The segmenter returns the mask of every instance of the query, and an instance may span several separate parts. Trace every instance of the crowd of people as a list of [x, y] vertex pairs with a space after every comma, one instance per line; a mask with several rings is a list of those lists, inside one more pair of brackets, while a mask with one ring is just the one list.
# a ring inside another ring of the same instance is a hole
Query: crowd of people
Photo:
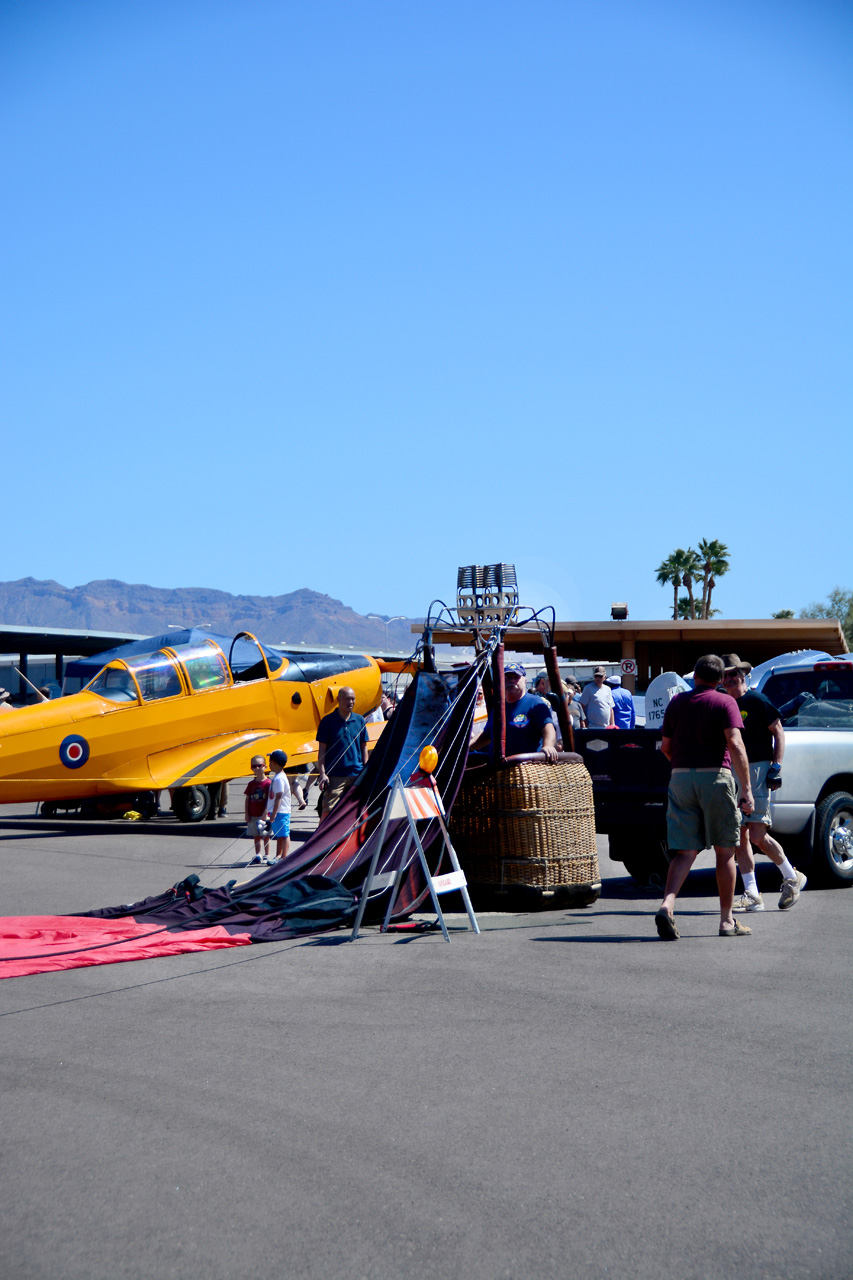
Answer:
[[[729, 654], [704, 656], [695, 664], [693, 689], [673, 696], [665, 712], [661, 750], [672, 765], [667, 802], [667, 841], [671, 856], [663, 900], [654, 918], [660, 939], [670, 941], [680, 938], [674, 915], [675, 901], [701, 849], [714, 847], [720, 911], [719, 936], [742, 939], [753, 931], [734, 915], [761, 912], [766, 906], [757, 885], [753, 847], [763, 853], [782, 873], [779, 910], [793, 908], [808, 880], [792, 866], [780, 844], [770, 835], [772, 792], [780, 786], [785, 737], [779, 710], [761, 693], [746, 688], [751, 665]], [[251, 759], [252, 778], [244, 792], [244, 817], [255, 848], [252, 864], [272, 865], [289, 855], [292, 799], [304, 810], [312, 784], [317, 781], [321, 822], [348, 791], [368, 760], [367, 723], [391, 718], [397, 699], [385, 689], [377, 708], [365, 717], [355, 711], [356, 695], [351, 687], [339, 689], [335, 709], [321, 719], [317, 732], [318, 762], [287, 774], [288, 755], [280, 750]], [[545, 670], [538, 673], [528, 693], [525, 666], [511, 662], [504, 669], [506, 755], [540, 753], [548, 763], [555, 763], [563, 746], [558, 711], [560, 701]], [[595, 666], [592, 680], [583, 687], [571, 676], [561, 682], [563, 696], [574, 728], [633, 729], [637, 723], [633, 695], [603, 666]], [[489, 712], [484, 729], [472, 738], [471, 749], [479, 752], [490, 748], [494, 718]], [[214, 814], [226, 816], [228, 782], [223, 782], [214, 798]], [[9, 692], [0, 688], [0, 711], [11, 710]], [[735, 905], [736, 871], [740, 870], [744, 892]], [[49, 699], [50, 690], [37, 690], [40, 701]]]

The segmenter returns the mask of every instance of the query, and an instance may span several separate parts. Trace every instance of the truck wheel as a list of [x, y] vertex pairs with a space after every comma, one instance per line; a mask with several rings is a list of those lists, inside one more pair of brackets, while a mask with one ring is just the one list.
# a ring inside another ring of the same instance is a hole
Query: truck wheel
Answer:
[[55, 816], [57, 812], [57, 804], [50, 802], [42, 802], [40, 809], [40, 815], [47, 818], [51, 818]]
[[817, 807], [815, 842], [812, 859], [812, 870], [815, 880], [826, 887], [845, 887], [853, 883], [853, 796], [845, 792], [835, 792], [824, 798]]
[[203, 821], [211, 811], [211, 798], [207, 786], [180, 787], [174, 793], [172, 807], [174, 812], [180, 821], [192, 823]]
[[656, 875], [665, 881], [669, 864], [663, 839], [652, 836], [647, 833], [637, 835], [631, 832], [619, 832], [609, 835], [610, 855], [613, 860], [622, 861], [628, 874], [635, 880], [643, 884], [648, 884], [652, 876]]

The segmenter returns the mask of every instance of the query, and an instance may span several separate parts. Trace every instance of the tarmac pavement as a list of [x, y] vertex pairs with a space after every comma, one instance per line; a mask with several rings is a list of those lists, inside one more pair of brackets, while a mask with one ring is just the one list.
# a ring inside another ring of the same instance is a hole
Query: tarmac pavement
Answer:
[[[629, 881], [598, 838], [604, 894], [592, 908], [480, 916], [480, 938], [456, 915], [450, 946], [438, 934], [381, 936], [371, 928], [353, 945], [344, 934], [17, 978], [0, 982], [4, 1111], [1, 1220], [3, 1280], [228, 1280], [237, 1279], [396, 1280], [410, 1272], [441, 1280], [548, 1280], [561, 1278], [836, 1280], [851, 1274], [850, 986], [852, 893], [808, 890], [791, 912], [777, 912], [778, 872], [758, 863], [768, 911], [748, 917], [753, 938], [720, 940], [711, 855], [706, 854], [678, 903], [679, 943], [660, 943], [652, 919], [660, 894]], [[48, 821], [32, 817], [33, 806], [7, 807], [0, 815], [4, 915], [66, 913], [141, 899], [196, 871], [206, 885], [249, 876], [250, 841], [240, 840], [240, 787], [234, 785], [230, 819], [202, 824]], [[303, 814], [294, 821], [298, 837], [313, 825]]]

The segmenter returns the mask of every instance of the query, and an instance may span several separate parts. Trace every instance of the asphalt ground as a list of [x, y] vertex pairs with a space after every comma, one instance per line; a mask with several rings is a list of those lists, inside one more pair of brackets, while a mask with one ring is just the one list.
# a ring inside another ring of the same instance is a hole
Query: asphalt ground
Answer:
[[[749, 918], [753, 937], [720, 940], [709, 854], [692, 874], [679, 906], [680, 942], [660, 943], [652, 919], [659, 895], [628, 880], [598, 838], [604, 892], [593, 908], [483, 915], [478, 938], [455, 916], [450, 946], [438, 934], [381, 936], [371, 928], [353, 945], [342, 935], [45, 974], [0, 982], [4, 1106], [0, 1227], [2, 1280], [217, 1280], [237, 1277], [396, 1280], [409, 1273], [441, 1278], [629, 1277], [633, 1280], [848, 1277], [851, 1273], [850, 985], [852, 892], [809, 890], [787, 914], [776, 911], [778, 873], [759, 863], [768, 911]], [[207, 884], [248, 875], [235, 784], [228, 819], [203, 825], [45, 822], [24, 805], [0, 814], [4, 915], [66, 913], [141, 899], [196, 871]], [[294, 825], [303, 837], [312, 824], [303, 814]]]

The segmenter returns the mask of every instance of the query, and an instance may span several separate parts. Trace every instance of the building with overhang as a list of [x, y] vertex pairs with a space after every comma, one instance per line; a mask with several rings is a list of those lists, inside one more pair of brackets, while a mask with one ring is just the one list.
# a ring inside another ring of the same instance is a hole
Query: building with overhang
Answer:
[[[643, 692], [654, 677], [666, 671], [690, 672], [698, 658], [709, 653], [737, 653], [741, 659], [755, 665], [794, 650], [818, 650], [835, 656], [849, 651], [839, 619], [714, 619], [706, 621], [557, 621], [554, 628], [554, 642], [560, 659], [621, 664], [625, 686], [633, 691]], [[504, 637], [505, 648], [514, 652], [537, 651], [537, 632], [509, 626]], [[472, 645], [472, 628], [441, 626], [433, 631], [433, 643], [464, 647]]]

